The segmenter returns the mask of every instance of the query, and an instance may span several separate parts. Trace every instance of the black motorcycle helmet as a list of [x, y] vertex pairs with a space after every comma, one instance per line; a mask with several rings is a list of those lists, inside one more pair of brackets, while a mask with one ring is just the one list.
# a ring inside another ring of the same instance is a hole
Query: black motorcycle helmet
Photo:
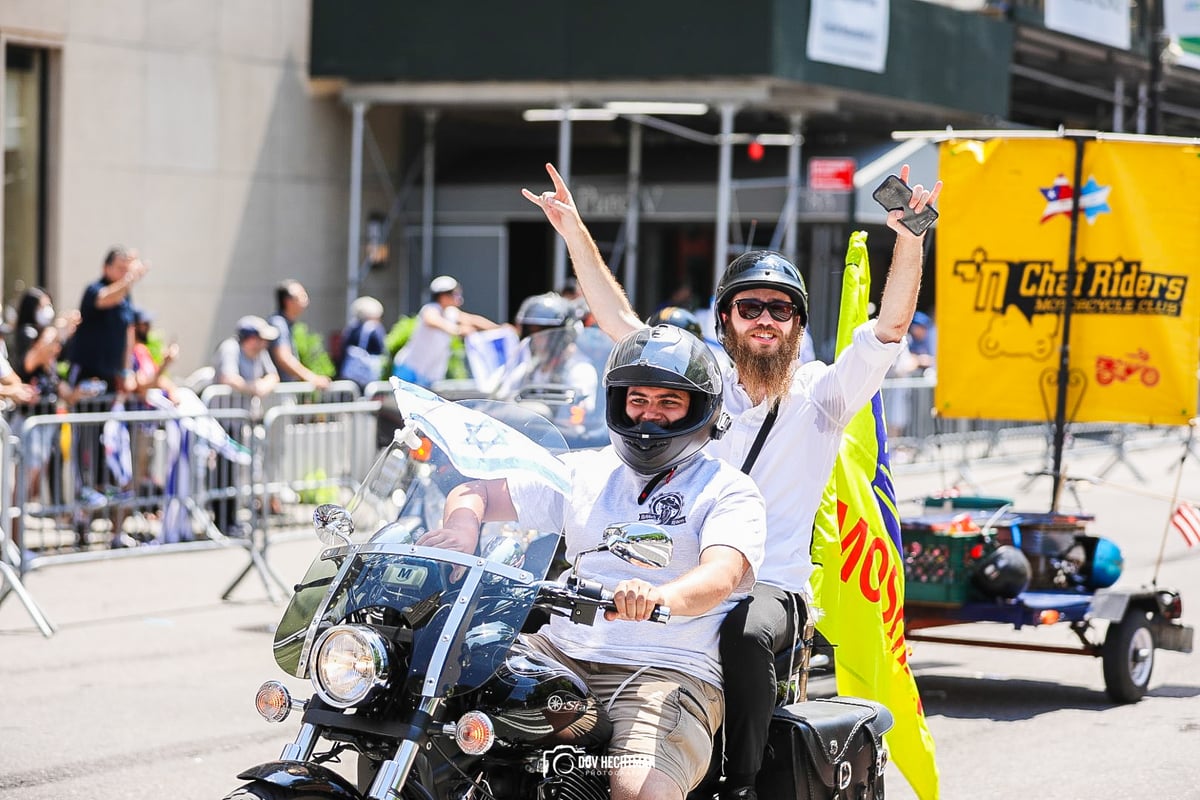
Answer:
[[773, 251], [756, 250], [744, 253], [730, 263], [720, 279], [715, 293], [716, 331], [718, 339], [723, 341], [724, 333], [723, 315], [730, 313], [732, 300], [736, 294], [749, 289], [763, 288], [781, 291], [787, 294], [799, 310], [797, 316], [800, 326], [807, 326], [808, 314], [808, 294], [804, 281], [797, 268], [781, 254]]
[[703, 332], [698, 318], [689, 310], [675, 306], [666, 306], [652, 314], [646, 319], [646, 323], [652, 327], [662, 324], [672, 325], [686, 330], [699, 338], [703, 338]]
[[1028, 587], [1032, 574], [1030, 562], [1022, 550], [1012, 545], [1002, 545], [978, 562], [973, 569], [972, 579], [975, 586], [987, 597], [1011, 599], [1016, 597]]
[[542, 329], [563, 327], [574, 318], [571, 302], [554, 291], [527, 297], [518, 309], [515, 319], [519, 329], [521, 339]]
[[[718, 438], [724, 431], [722, 416], [722, 379], [718, 363], [707, 345], [699, 338], [678, 327], [660, 325], [630, 333], [616, 344], [607, 362], [604, 380], [607, 401], [606, 416], [611, 440], [620, 458], [641, 475], [652, 475], [675, 467], [699, 452], [710, 439]], [[627, 391], [630, 386], [646, 386], [684, 390], [690, 394], [689, 414], [668, 429], [650, 423], [634, 423], [625, 412]]]

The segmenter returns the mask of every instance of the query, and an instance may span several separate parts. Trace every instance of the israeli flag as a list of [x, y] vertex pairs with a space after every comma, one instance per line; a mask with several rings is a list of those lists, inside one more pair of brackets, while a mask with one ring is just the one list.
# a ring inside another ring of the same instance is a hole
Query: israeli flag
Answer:
[[471, 333], [464, 337], [464, 346], [469, 367], [478, 389], [490, 395], [498, 388], [507, 373], [516, 362], [521, 343], [516, 333], [510, 326], [501, 326], [494, 329]]
[[486, 414], [458, 403], [451, 403], [413, 384], [392, 377], [393, 394], [404, 417], [446, 455], [457, 470], [470, 477], [486, 479], [515, 477], [520, 475], [544, 485], [565, 496], [570, 490], [569, 471], [565, 464], [543, 447], [513, 428]]

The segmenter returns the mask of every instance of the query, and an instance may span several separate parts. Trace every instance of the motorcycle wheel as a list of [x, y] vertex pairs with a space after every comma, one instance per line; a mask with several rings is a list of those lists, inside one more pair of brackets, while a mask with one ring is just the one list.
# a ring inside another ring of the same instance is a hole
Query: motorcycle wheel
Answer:
[[[330, 794], [311, 794], [299, 793], [287, 788], [264, 782], [254, 782], [240, 787], [227, 795], [223, 800], [330, 800]], [[411, 783], [404, 787], [401, 794], [402, 800], [432, 800], [432, 795], [421, 786]]]
[[242, 786], [227, 795], [223, 800], [328, 800], [328, 796], [313, 794], [299, 794], [292, 790], [272, 784], [263, 782], [256, 782]]

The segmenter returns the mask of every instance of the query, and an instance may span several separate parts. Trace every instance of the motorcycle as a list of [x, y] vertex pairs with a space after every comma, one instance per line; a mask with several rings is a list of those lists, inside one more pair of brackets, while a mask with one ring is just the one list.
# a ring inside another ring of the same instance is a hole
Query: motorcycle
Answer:
[[[590, 624], [613, 604], [611, 592], [568, 571], [555, 580], [560, 532], [531, 529], [516, 523], [485, 523], [476, 554], [417, 545], [422, 534], [440, 526], [446, 495], [461, 482], [498, 477], [539, 482], [550, 490], [566, 493], [565, 467], [552, 454], [566, 449], [561, 431], [547, 419], [517, 406], [486, 401], [448, 403], [414, 386], [397, 384], [397, 402], [407, 421], [376, 460], [347, 506], [322, 505], [314, 513], [314, 528], [325, 547], [308, 568], [276, 630], [273, 647], [276, 662], [288, 675], [311, 681], [313, 693], [302, 701], [279, 680], [266, 681], [256, 695], [255, 708], [268, 722], [284, 722], [294, 710], [302, 713], [300, 729], [278, 759], [238, 773], [243, 783], [226, 800], [314, 800], [318, 798], [432, 800], [535, 798], [540, 800], [608, 797], [608, 780], [604, 749], [612, 729], [603, 707], [574, 672], [520, 644], [519, 633], [538, 628], [537, 610], [566, 616], [578, 624]], [[830, 765], [818, 778], [848, 785], [862, 764], [846, 765], [851, 740], [861, 729], [873, 733], [876, 747], [866, 754], [874, 797], [882, 797], [882, 771], [887, 758], [878, 737], [891, 726], [886, 708], [871, 708], [870, 719], [834, 720], [808, 746]], [[672, 541], [664, 529], [643, 523], [610, 524], [599, 548], [650, 570], [670, 562]], [[803, 749], [779, 747], [785, 782], [795, 777]], [[357, 753], [357, 770], [350, 776], [341, 755]], [[668, 622], [670, 609], [659, 608], [652, 620]], [[791, 716], [805, 703], [780, 709]]]
[[522, 342], [516, 364], [494, 392], [494, 399], [514, 403], [529, 409], [548, 419], [557, 427], [571, 450], [603, 447], [610, 444], [605, 416], [606, 401], [601, 379], [614, 342], [598, 328], [572, 325], [533, 333]]

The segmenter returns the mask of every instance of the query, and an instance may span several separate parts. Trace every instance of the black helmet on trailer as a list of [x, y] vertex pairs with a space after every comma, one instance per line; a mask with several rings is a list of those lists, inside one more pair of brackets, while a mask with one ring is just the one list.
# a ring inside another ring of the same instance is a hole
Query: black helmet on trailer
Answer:
[[699, 338], [703, 338], [703, 332], [698, 318], [689, 310], [675, 306], [666, 306], [652, 314], [646, 319], [646, 323], [651, 327], [662, 324], [672, 325], [686, 330]]
[[1032, 574], [1030, 562], [1022, 550], [1012, 545], [1001, 545], [978, 562], [973, 569], [972, 579], [976, 587], [987, 597], [1012, 599], [1016, 597], [1028, 587]]
[[[638, 473], [652, 475], [679, 465], [700, 451], [710, 439], [719, 438], [724, 432], [722, 409], [722, 380], [719, 365], [708, 346], [699, 338], [678, 327], [660, 325], [633, 332], [618, 342], [609, 356], [604, 377], [607, 405], [606, 414], [611, 440], [620, 458]], [[687, 415], [668, 429], [648, 422], [634, 423], [626, 414], [626, 396], [629, 386], [647, 386], [688, 391], [690, 401]]]
[[534, 326], [540, 329], [563, 327], [574, 318], [572, 303], [554, 291], [528, 297], [522, 302], [516, 314], [515, 321], [520, 327], [522, 336], [526, 335], [526, 328]]
[[781, 291], [787, 294], [798, 309], [799, 324], [806, 327], [808, 318], [808, 295], [805, 283], [797, 267], [777, 251], [755, 250], [744, 253], [731, 262], [720, 279], [715, 294], [715, 325], [718, 339], [723, 340], [724, 330], [722, 315], [729, 313], [733, 297], [740, 292], [751, 289], [763, 288]]

